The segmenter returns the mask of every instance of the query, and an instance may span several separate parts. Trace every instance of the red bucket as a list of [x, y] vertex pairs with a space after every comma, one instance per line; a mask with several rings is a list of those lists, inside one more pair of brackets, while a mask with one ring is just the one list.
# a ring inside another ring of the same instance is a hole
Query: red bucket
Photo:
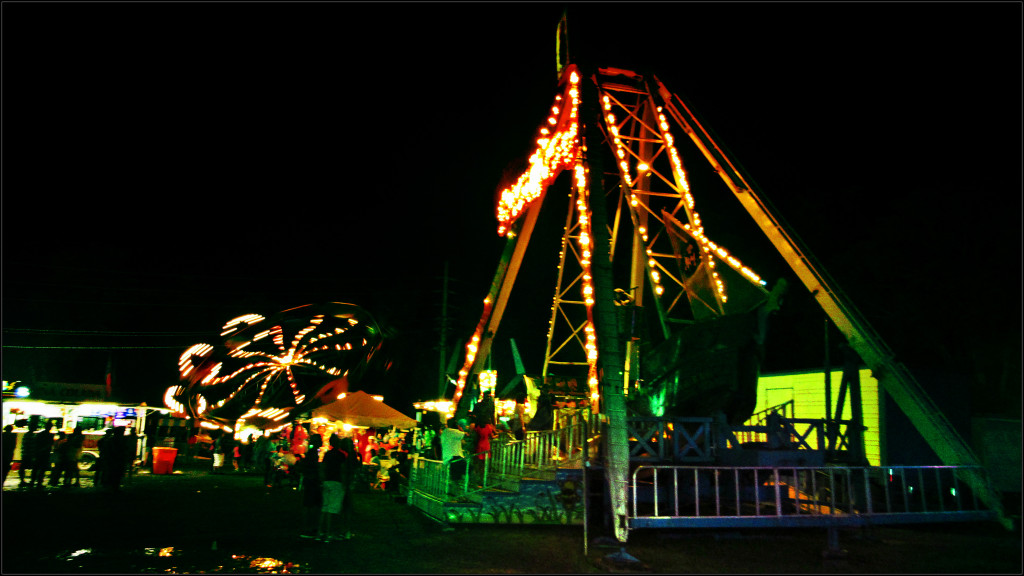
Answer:
[[171, 474], [173, 470], [173, 463], [178, 449], [173, 448], [159, 447], [153, 447], [153, 474]]

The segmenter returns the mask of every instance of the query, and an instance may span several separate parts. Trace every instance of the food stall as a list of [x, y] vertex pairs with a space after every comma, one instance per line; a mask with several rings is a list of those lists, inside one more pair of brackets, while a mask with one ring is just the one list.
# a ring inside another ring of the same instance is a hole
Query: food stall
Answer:
[[154, 412], [168, 412], [163, 408], [155, 408], [142, 404], [129, 404], [104, 401], [104, 389], [103, 385], [66, 384], [42, 382], [27, 386], [19, 386], [15, 383], [4, 382], [4, 391], [1, 410], [3, 426], [12, 425], [17, 436], [13, 468], [20, 467], [22, 438], [28, 432], [30, 423], [35, 422], [37, 430], [43, 430], [47, 423], [52, 423], [52, 431], [55, 435], [61, 431], [70, 434], [77, 426], [84, 434], [83, 452], [79, 464], [80, 469], [88, 470], [99, 457], [97, 443], [109, 428], [122, 427], [137, 433], [136, 459], [146, 453], [147, 437], [146, 433], [147, 417]]

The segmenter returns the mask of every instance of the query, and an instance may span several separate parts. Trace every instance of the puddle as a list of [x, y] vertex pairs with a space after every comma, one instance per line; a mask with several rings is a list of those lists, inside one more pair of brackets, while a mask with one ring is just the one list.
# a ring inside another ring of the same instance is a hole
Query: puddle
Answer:
[[232, 559], [237, 561], [251, 570], [257, 573], [302, 573], [301, 566], [290, 562], [285, 562], [277, 559], [266, 557], [253, 557], [241, 555], [232, 555]]
[[126, 571], [133, 573], [190, 574], [225, 573], [266, 574], [293, 574], [308, 573], [308, 568], [299, 563], [263, 556], [238, 554], [222, 555], [210, 551], [190, 552], [175, 547], [149, 547], [131, 552], [104, 552], [89, 548], [64, 551], [49, 559], [42, 559], [38, 567], [44, 571], [63, 572], [122, 573]]
[[81, 549], [62, 553], [57, 555], [57, 559], [60, 560], [71, 561], [78, 557], [92, 553], [92, 549], [90, 548]]

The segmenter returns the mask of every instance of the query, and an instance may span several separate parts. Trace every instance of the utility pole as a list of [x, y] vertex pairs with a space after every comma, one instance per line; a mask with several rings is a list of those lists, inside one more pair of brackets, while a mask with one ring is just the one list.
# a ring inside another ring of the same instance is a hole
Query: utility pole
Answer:
[[449, 264], [446, 259], [444, 266], [442, 293], [439, 354], [439, 360], [438, 391], [437, 398], [443, 398], [446, 390], [447, 381], [446, 366], [446, 334], [448, 329], [447, 322], [448, 274], [448, 268]]
[[[605, 448], [605, 472], [610, 505], [609, 515], [615, 537], [620, 543], [628, 540], [627, 488], [629, 467], [629, 453], [627, 423], [627, 411], [623, 386], [625, 360], [620, 350], [617, 313], [614, 306], [614, 291], [607, 212], [605, 206], [605, 192], [602, 180], [604, 165], [600, 153], [586, 155], [589, 175], [588, 180], [593, 241], [592, 273], [594, 281], [594, 323], [597, 334], [598, 357], [601, 363], [601, 419], [605, 424], [602, 431]], [[600, 119], [598, 90], [591, 81], [580, 82], [583, 91], [582, 106], [582, 150], [598, 150], [602, 135], [598, 127]], [[587, 69], [586, 79], [591, 77], [592, 69]]]
[[841, 414], [837, 415], [834, 423], [832, 417], [832, 407], [831, 368], [829, 342], [829, 321], [826, 317], [824, 324], [824, 384], [825, 404], [826, 438], [826, 453], [832, 454], [835, 449], [835, 437], [836, 427], [841, 419]]

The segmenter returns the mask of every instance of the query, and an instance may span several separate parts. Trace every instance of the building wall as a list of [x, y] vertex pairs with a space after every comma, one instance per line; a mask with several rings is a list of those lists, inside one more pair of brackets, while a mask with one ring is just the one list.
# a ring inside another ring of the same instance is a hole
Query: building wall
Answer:
[[[807, 372], [763, 375], [758, 380], [756, 412], [793, 400], [794, 405], [793, 417], [804, 419], [824, 419], [826, 415], [825, 406], [825, 371], [811, 371]], [[880, 391], [878, 382], [871, 374], [871, 369], [863, 368], [859, 374], [864, 425], [867, 429], [864, 433], [865, 453], [869, 463], [876, 466], [885, 461], [884, 432], [884, 410], [880, 401]], [[842, 370], [831, 371], [832, 406], [834, 411], [842, 377]], [[848, 392], [840, 419], [849, 420], [852, 416]], [[816, 438], [812, 436], [807, 442], [816, 449]]]

